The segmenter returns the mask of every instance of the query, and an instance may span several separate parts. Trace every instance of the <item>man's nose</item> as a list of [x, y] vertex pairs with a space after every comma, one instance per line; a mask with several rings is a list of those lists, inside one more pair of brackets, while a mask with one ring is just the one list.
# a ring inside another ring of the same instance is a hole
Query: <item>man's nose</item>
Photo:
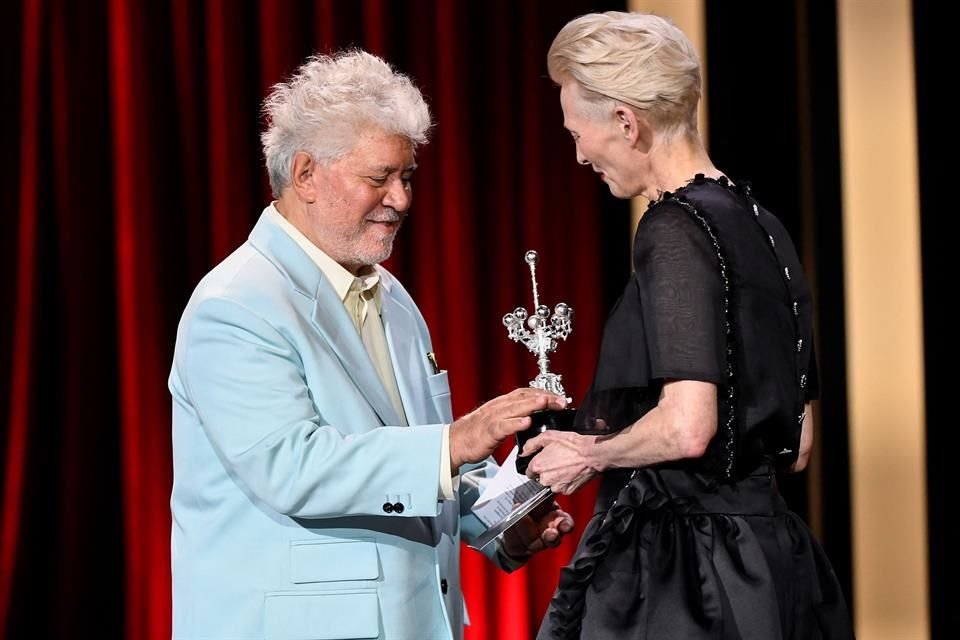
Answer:
[[584, 156], [581, 151], [578, 145], [576, 148], [576, 159], [579, 164], [584, 165], [589, 164], [589, 162]]
[[405, 182], [400, 178], [391, 182], [390, 187], [382, 201], [383, 205], [390, 207], [402, 212], [409, 208], [412, 201], [412, 192], [409, 183]]

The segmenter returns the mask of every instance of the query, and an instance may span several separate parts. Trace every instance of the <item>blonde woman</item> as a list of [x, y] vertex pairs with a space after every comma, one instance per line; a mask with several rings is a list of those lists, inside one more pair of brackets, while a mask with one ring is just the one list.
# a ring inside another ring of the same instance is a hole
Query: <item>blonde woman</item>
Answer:
[[804, 469], [812, 446], [812, 403], [818, 388], [812, 333], [811, 295], [792, 241], [779, 221], [758, 203], [747, 184], [730, 181], [710, 160], [697, 133], [696, 112], [701, 91], [699, 58], [687, 38], [668, 20], [651, 15], [612, 12], [583, 16], [564, 26], [547, 54], [550, 76], [559, 86], [565, 126], [575, 141], [577, 162], [590, 166], [619, 198], [644, 195], [652, 201], [637, 230], [633, 254], [634, 270], [606, 325], [593, 386], [580, 406], [577, 421], [594, 428], [603, 421], [612, 433], [602, 436], [549, 431], [530, 441], [522, 453], [534, 455], [527, 472], [558, 493], [572, 493], [597, 474], [604, 475], [597, 510], [570, 565], [565, 570], [538, 637], [601, 640], [635, 638], [797, 639], [850, 638], [853, 634], [844, 599], [830, 563], [802, 520], [791, 511], [777, 491], [776, 472]]

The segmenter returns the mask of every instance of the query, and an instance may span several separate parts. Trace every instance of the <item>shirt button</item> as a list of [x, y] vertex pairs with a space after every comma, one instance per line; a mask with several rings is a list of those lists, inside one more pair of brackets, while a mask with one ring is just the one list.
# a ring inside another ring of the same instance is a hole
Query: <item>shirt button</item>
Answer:
[[446, 579], [441, 579], [440, 584], [441, 590], [443, 594], [447, 594], [448, 590], [448, 583]]
[[382, 508], [385, 513], [389, 513], [393, 512], [394, 508], [394, 507], [391, 503], [387, 502], [383, 504]]
[[399, 514], [403, 513], [404, 509], [404, 505], [402, 503], [398, 502], [394, 503], [392, 508], [394, 512]]

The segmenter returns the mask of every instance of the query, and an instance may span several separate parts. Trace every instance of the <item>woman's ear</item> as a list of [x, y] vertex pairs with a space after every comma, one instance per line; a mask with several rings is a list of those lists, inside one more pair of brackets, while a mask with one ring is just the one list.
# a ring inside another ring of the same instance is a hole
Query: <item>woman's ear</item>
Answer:
[[616, 124], [626, 141], [631, 147], [635, 147], [646, 153], [652, 144], [653, 132], [648, 120], [626, 105], [618, 104], [613, 111]]

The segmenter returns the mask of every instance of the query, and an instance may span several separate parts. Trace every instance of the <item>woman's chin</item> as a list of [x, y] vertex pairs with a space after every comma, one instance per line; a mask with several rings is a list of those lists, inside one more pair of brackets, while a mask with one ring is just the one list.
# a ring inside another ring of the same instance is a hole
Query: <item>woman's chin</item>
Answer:
[[611, 194], [615, 197], [619, 199], [627, 199], [632, 196], [628, 193], [627, 193], [616, 184], [605, 180]]

